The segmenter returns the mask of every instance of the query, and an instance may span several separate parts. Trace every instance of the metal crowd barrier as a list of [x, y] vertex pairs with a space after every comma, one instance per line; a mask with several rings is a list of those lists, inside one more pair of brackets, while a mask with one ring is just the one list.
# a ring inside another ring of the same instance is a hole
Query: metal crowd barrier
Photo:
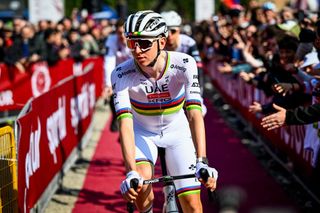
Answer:
[[5, 126], [7, 127], [0, 128], [0, 213], [10, 212], [10, 213], [14, 212], [18, 212], [18, 208], [17, 197], [18, 195], [17, 190], [17, 167], [16, 148], [13, 130], [10, 126]]

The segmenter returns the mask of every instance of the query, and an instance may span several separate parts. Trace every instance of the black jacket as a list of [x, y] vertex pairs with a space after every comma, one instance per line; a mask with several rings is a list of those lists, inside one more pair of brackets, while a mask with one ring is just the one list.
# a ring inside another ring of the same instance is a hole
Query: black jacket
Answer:
[[315, 122], [320, 121], [320, 103], [318, 103], [305, 107], [302, 106], [294, 109], [288, 110], [286, 112], [286, 117], [285, 122], [287, 125], [291, 125], [308, 124]]

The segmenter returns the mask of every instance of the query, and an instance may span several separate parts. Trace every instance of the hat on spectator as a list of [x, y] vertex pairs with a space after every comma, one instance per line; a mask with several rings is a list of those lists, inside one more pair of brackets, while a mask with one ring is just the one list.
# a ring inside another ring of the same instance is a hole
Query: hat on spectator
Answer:
[[161, 13], [161, 16], [165, 19], [166, 23], [169, 28], [176, 27], [180, 27], [180, 26], [182, 23], [182, 19], [180, 15], [176, 12], [172, 10], [173, 11], [165, 11]]
[[292, 20], [289, 20], [284, 23], [278, 24], [277, 23], [277, 27], [281, 29], [282, 30], [287, 31], [292, 33], [297, 37], [299, 36], [300, 32], [300, 27], [297, 22], [296, 22]]
[[3, 27], [3, 30], [7, 32], [9, 31], [13, 31], [13, 25], [12, 21], [9, 21], [8, 23], [7, 21]]
[[317, 68], [317, 66], [320, 67], [319, 63], [318, 54], [316, 51], [312, 51], [314, 52], [311, 52], [305, 55], [303, 62], [303, 63], [300, 67], [300, 68], [304, 68], [311, 65], [316, 64], [317, 64], [316, 66]]
[[269, 1], [267, 2], [266, 2], [262, 5], [262, 9], [265, 10], [270, 10], [276, 12], [276, 8], [275, 4]]

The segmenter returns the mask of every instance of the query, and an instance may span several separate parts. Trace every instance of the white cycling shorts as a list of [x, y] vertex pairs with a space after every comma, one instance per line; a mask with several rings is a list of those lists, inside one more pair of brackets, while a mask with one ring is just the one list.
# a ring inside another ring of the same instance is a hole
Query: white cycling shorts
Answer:
[[[158, 157], [158, 148], [156, 147], [161, 147], [165, 148], [165, 157], [167, 168], [168, 175], [172, 175], [174, 176], [179, 175], [194, 174], [196, 166], [196, 155], [194, 145], [192, 139], [190, 130], [187, 121], [175, 125], [171, 125], [171, 127], [163, 131], [162, 134], [157, 134], [146, 131], [142, 128], [135, 124], [135, 133], [136, 155], [136, 160], [137, 164], [147, 161], [155, 165]], [[195, 178], [188, 178], [190, 179], [174, 180], [176, 191], [178, 197], [189, 194], [200, 193], [200, 182]], [[181, 125], [182, 123], [187, 125]]]

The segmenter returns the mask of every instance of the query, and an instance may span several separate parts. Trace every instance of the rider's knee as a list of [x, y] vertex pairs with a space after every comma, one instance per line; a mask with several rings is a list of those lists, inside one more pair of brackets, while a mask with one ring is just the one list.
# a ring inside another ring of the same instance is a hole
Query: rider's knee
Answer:
[[183, 212], [198, 213], [202, 213], [202, 206], [200, 198], [199, 198], [196, 196], [186, 196], [181, 199], [180, 197], [180, 202], [183, 209]]
[[141, 212], [148, 212], [148, 211], [152, 205], [154, 200], [154, 194], [153, 194], [151, 186], [144, 190], [143, 190], [140, 192], [136, 202], [136, 206], [140, 213]]

